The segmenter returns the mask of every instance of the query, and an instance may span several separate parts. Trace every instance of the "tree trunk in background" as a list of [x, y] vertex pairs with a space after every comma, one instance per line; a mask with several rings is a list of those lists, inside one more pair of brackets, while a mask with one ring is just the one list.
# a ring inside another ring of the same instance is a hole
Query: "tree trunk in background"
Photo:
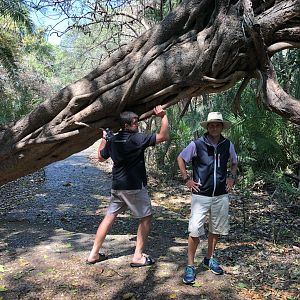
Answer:
[[5, 126], [0, 133], [0, 185], [32, 172], [53, 162], [85, 149], [102, 136], [101, 128], [109, 127], [118, 129], [117, 117], [122, 110], [133, 110], [143, 119], [151, 116], [153, 107], [159, 104], [167, 107], [185, 98], [205, 94], [222, 92], [233, 86], [237, 81], [244, 79], [235, 101], [234, 109], [237, 113], [239, 109], [239, 97], [249, 78], [255, 77], [260, 80], [266, 106], [296, 124], [300, 124], [300, 102], [284, 92], [278, 84], [269, 57], [279, 50], [300, 47], [300, 0], [265, 1], [251, 0], [192, 0], [184, 1], [160, 23], [145, 33], [132, 43], [121, 48], [89, 74], [59, 91], [55, 97], [46, 101], [29, 114], [11, 126]]

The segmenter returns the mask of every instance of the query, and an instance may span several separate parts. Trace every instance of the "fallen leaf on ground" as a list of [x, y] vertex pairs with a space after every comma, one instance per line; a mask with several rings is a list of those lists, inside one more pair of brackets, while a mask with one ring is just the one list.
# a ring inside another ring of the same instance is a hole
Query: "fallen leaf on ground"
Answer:
[[20, 258], [19, 261], [20, 266], [24, 266], [29, 265], [29, 262], [22, 258]]
[[124, 294], [123, 295], [123, 299], [130, 299], [135, 296], [135, 294], [131, 292], [129, 292]]
[[248, 286], [246, 284], [241, 282], [242, 283], [238, 283], [238, 287], [241, 288], [245, 288]]
[[20, 279], [24, 276], [23, 272], [18, 272], [20, 273], [16, 273], [13, 277], [15, 280], [19, 280]]
[[0, 292], [4, 292], [9, 290], [4, 286], [0, 286]]
[[191, 286], [196, 287], [200, 287], [203, 285], [199, 282], [196, 282]]

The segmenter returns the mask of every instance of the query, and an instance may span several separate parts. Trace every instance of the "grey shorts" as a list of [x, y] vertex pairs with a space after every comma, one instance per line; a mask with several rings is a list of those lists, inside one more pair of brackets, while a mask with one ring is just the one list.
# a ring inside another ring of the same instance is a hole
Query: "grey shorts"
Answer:
[[209, 214], [209, 232], [214, 234], [227, 235], [229, 230], [229, 198], [228, 194], [212, 197], [197, 195], [192, 194], [191, 215], [189, 221], [189, 226], [188, 230], [190, 236], [195, 237], [199, 237], [205, 234], [204, 229], [204, 224], [206, 219], [206, 215]]
[[117, 214], [125, 212], [128, 208], [132, 212], [133, 216], [137, 218], [142, 218], [147, 216], [152, 215], [151, 201], [147, 190], [144, 186], [142, 189], [134, 190], [111, 190], [111, 194], [110, 201], [109, 205], [107, 209], [107, 215], [113, 214]]

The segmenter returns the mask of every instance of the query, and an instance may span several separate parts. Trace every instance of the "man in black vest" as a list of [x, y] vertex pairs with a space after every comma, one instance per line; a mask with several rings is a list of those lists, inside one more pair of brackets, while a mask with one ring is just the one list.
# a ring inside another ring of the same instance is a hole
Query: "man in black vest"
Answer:
[[[233, 144], [221, 135], [222, 130], [230, 127], [230, 123], [223, 120], [222, 114], [218, 112], [212, 112], [208, 114], [207, 121], [201, 122], [201, 126], [207, 129], [207, 133], [203, 136], [196, 140], [191, 142], [179, 155], [177, 159], [181, 175], [186, 185], [192, 191], [191, 214], [189, 222], [188, 253], [188, 264], [184, 272], [183, 282], [187, 284], [191, 284], [195, 282], [196, 274], [194, 263], [195, 254], [199, 243], [199, 237], [204, 234], [204, 224], [207, 212], [209, 215], [209, 227], [207, 256], [203, 260], [203, 265], [215, 274], [223, 274], [223, 270], [213, 256], [219, 235], [227, 235], [229, 228], [228, 216], [229, 204], [229, 199], [228, 194], [231, 190], [235, 180], [237, 171], [237, 156]], [[192, 161], [193, 176], [190, 178], [186, 169], [186, 163]], [[227, 167], [229, 161], [231, 170], [227, 173]]]
[[113, 161], [112, 176], [113, 174], [111, 196], [106, 215], [100, 224], [97, 231], [93, 247], [87, 260], [87, 264], [94, 264], [104, 260], [108, 257], [99, 251], [109, 230], [116, 219], [118, 214], [130, 209], [134, 217], [139, 219], [135, 252], [132, 259], [131, 267], [141, 267], [151, 265], [155, 262], [150, 256], [143, 256], [143, 250], [149, 234], [151, 225], [152, 213], [151, 202], [146, 188], [147, 182], [144, 156], [144, 152], [146, 148], [165, 141], [169, 138], [168, 123], [167, 115], [160, 105], [154, 108], [154, 114], [161, 118], [161, 125], [160, 132], [156, 134], [146, 134], [138, 132], [138, 115], [132, 112], [127, 111], [120, 114], [120, 122], [121, 130], [115, 135], [106, 138], [106, 132], [103, 133], [103, 137], [98, 150], [98, 159], [102, 162], [106, 160], [110, 157]]

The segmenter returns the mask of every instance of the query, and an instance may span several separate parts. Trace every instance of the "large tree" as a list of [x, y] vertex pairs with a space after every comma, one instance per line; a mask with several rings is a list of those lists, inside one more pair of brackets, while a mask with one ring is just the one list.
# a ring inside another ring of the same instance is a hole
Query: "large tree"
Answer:
[[28, 115], [11, 125], [2, 126], [0, 134], [0, 185], [34, 171], [55, 161], [60, 160], [87, 147], [101, 137], [101, 128], [118, 126], [116, 120], [122, 110], [132, 110], [139, 114], [141, 119], [149, 117], [154, 106], [161, 104], [166, 107], [186, 98], [203, 94], [222, 92], [241, 80], [240, 88], [234, 101], [234, 110], [238, 113], [240, 96], [250, 78], [256, 78], [261, 82], [258, 93], [262, 94], [266, 107], [294, 123], [300, 124], [300, 102], [285, 92], [279, 85], [270, 58], [273, 54], [284, 49], [300, 47], [300, 0], [185, 0], [159, 24], [147, 31], [133, 42], [121, 48], [85, 77], [63, 88], [55, 97], [44, 102]]

